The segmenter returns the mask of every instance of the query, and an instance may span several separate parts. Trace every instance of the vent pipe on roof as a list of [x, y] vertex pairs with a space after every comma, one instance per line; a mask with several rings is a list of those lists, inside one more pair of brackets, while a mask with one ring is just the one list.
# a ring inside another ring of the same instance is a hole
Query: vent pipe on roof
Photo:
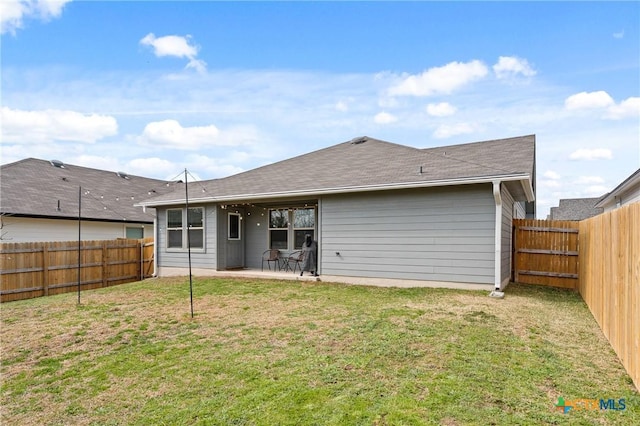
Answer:
[[54, 160], [50, 160], [50, 164], [55, 167], [60, 168], [65, 168], [65, 166], [63, 162], [62, 161], [53, 159]]
[[130, 179], [127, 173], [120, 171], [118, 171], [117, 173], [117, 177], [118, 176], [125, 179]]
[[360, 144], [361, 144], [367, 141], [368, 137], [366, 136], [361, 136], [363, 137], [358, 137], [351, 140], [350, 143], [355, 145]]

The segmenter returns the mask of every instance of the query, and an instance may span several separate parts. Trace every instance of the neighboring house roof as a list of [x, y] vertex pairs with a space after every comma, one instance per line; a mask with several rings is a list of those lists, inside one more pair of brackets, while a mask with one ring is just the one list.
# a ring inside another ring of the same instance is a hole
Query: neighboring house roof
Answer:
[[[535, 161], [535, 135], [434, 148], [419, 149], [365, 137], [358, 138], [323, 149], [271, 164], [221, 179], [201, 181], [189, 186], [189, 202], [215, 202], [248, 199], [264, 199], [288, 196], [307, 196], [333, 193], [448, 185], [500, 181], [508, 183], [512, 193], [517, 200], [534, 201]], [[184, 188], [171, 193], [155, 197], [138, 204], [149, 206], [171, 205], [185, 202]]]
[[554, 207], [550, 209], [550, 214], [549, 219], [554, 220], [565, 220], [578, 221], [603, 213], [603, 208], [594, 207], [600, 198], [579, 198], [577, 199], [559, 199], [559, 207]]
[[66, 164], [57, 168], [51, 161], [30, 158], [0, 166], [0, 213], [5, 215], [48, 218], [78, 218], [79, 188], [82, 187], [81, 218], [92, 220], [153, 223], [154, 211], [144, 212], [142, 208], [133, 205], [137, 202], [173, 190], [174, 182], [168, 186], [166, 181]]
[[597, 207], [604, 207], [608, 205], [616, 205], [619, 199], [624, 205], [623, 197], [627, 191], [635, 193], [637, 198], [637, 193], [640, 192], [640, 169], [638, 169], [609, 193], [601, 197], [596, 204]]

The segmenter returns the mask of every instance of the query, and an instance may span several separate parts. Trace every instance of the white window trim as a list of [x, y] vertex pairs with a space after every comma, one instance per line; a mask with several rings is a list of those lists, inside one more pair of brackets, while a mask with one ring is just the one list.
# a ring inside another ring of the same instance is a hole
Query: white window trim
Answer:
[[[165, 250], [168, 252], [184, 252], [188, 251], [187, 242], [187, 233], [191, 230], [202, 230], [203, 239], [202, 243], [203, 247], [191, 247], [191, 252], [206, 252], [206, 210], [204, 206], [199, 206], [195, 207], [189, 206], [189, 210], [196, 209], [202, 210], [202, 227], [196, 227], [188, 228], [188, 216], [186, 207], [176, 208], [167, 208], [165, 221], [166, 225], [165, 240]], [[169, 210], [181, 210], [182, 214], [182, 226], [179, 228], [171, 228], [168, 226], [169, 214]], [[182, 247], [169, 247], [169, 230], [182, 230]]]

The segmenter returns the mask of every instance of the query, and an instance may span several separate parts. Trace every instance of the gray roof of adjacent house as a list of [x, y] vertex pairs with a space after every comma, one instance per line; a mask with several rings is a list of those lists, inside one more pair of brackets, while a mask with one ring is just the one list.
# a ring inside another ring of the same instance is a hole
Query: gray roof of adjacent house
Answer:
[[133, 204], [155, 195], [173, 191], [175, 184], [160, 180], [66, 164], [60, 162], [30, 158], [0, 166], [0, 213], [6, 215], [47, 218], [78, 218], [79, 188], [82, 188], [81, 210], [83, 219], [106, 221], [117, 221], [141, 223], [153, 223], [154, 211], [144, 212], [142, 208]]
[[559, 199], [559, 207], [554, 207], [550, 209], [549, 219], [554, 220], [566, 220], [577, 221], [589, 218], [590, 217], [595, 216], [603, 212], [603, 208], [597, 208], [595, 206], [600, 198], [578, 198], [576, 199]]
[[[310, 196], [333, 193], [491, 182], [497, 180], [505, 182], [516, 199], [534, 201], [535, 163], [535, 135], [511, 138], [425, 149], [415, 148], [378, 140], [366, 136], [224, 178], [197, 182], [189, 187], [189, 202], [217, 202], [247, 199], [264, 199], [290, 196]], [[185, 203], [184, 188], [139, 203], [140, 205], [155, 206]]]

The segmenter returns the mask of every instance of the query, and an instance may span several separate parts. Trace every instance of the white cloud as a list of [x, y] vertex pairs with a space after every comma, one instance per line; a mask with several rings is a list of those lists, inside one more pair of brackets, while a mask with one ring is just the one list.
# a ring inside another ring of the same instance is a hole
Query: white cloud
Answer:
[[214, 125], [187, 127], [183, 127], [177, 120], [170, 119], [166, 120], [148, 123], [145, 127], [142, 135], [136, 138], [139, 144], [146, 146], [169, 148], [183, 150], [196, 150], [223, 146], [227, 147], [253, 144], [257, 139], [256, 133], [254, 129], [250, 127], [241, 127], [231, 128], [223, 132]]
[[177, 120], [170, 120], [161, 121], [148, 123], [145, 127], [143, 133], [139, 139], [139, 142], [145, 145], [149, 145], [180, 149], [192, 150], [204, 146], [224, 145], [223, 141], [218, 140], [220, 132], [217, 127], [213, 125], [197, 127], [183, 127]]
[[543, 180], [539, 182], [539, 185], [546, 188], [557, 188], [561, 187], [561, 185], [559, 181], [557, 180]]
[[112, 116], [93, 114], [85, 114], [73, 111], [53, 110], [29, 111], [11, 109], [7, 107], [1, 107], [0, 114], [2, 123], [1, 132], [3, 142], [22, 143], [43, 143], [55, 141], [71, 141], [89, 143], [93, 143], [102, 138], [118, 134], [118, 125], [116, 119]]
[[156, 157], [152, 157], [148, 158], [138, 158], [128, 161], [124, 169], [125, 172], [135, 175], [144, 176], [161, 176], [159, 175], [167, 176], [172, 175], [172, 178], [180, 168], [170, 161]]
[[24, 27], [24, 19], [29, 18], [35, 18], [46, 22], [54, 18], [58, 18], [61, 14], [65, 4], [72, 0], [2, 0], [0, 3], [0, 33], [3, 34], [8, 32], [15, 35], [16, 31]]
[[385, 112], [381, 112], [377, 114], [376, 114], [374, 118], [374, 121], [379, 124], [389, 124], [397, 121], [397, 117], [389, 113]]
[[441, 117], [449, 116], [454, 114], [457, 110], [456, 108], [447, 102], [442, 102], [435, 104], [428, 104], [426, 109], [428, 114], [432, 116]]
[[486, 65], [478, 60], [474, 60], [466, 63], [456, 62], [452, 62], [444, 66], [431, 68], [418, 75], [411, 75], [405, 78], [398, 84], [388, 89], [391, 95], [429, 96], [436, 94], [449, 94], [463, 86], [468, 84], [473, 81], [484, 78], [488, 72]]
[[584, 109], [599, 108], [605, 108], [614, 105], [614, 101], [608, 93], [604, 91], [598, 91], [596, 92], [582, 92], [568, 97], [565, 101], [565, 108], [568, 110]]
[[584, 190], [585, 195], [590, 196], [596, 196], [603, 195], [608, 192], [608, 188], [606, 186], [600, 185], [593, 185], [586, 187]]
[[574, 181], [576, 182], [573, 183], [582, 185], [591, 184], [599, 184], [604, 183], [604, 179], [602, 177], [598, 176], [580, 176]]
[[617, 104], [607, 92], [603, 91], [595, 92], [582, 92], [566, 98], [564, 107], [568, 110], [591, 109], [596, 109], [605, 110], [603, 118], [615, 120], [623, 119], [629, 117], [636, 117], [640, 116], [640, 97], [630, 97]]
[[621, 39], [624, 38], [624, 30], [622, 30], [622, 31], [614, 33], [613, 32], [613, 37], [617, 39]]
[[446, 124], [440, 125], [434, 133], [434, 137], [440, 139], [448, 138], [453, 136], [472, 133], [478, 130], [477, 126], [473, 125], [469, 123], [458, 123], [452, 125]]
[[569, 157], [572, 160], [588, 160], [609, 159], [613, 158], [611, 150], [604, 148], [589, 149], [581, 148], [571, 153]]
[[190, 169], [206, 172], [206, 176], [209, 178], [223, 177], [232, 175], [245, 171], [240, 167], [231, 164], [234, 162], [234, 157], [238, 154], [232, 154], [230, 158], [214, 158], [206, 155], [196, 154], [191, 154], [187, 159]]
[[500, 56], [498, 62], [492, 67], [498, 79], [504, 79], [513, 78], [519, 74], [520, 74], [526, 77], [532, 77], [537, 73], [530, 65], [526, 59], [513, 56]]
[[608, 110], [608, 115], [607, 113], [606, 118], [615, 119], [620, 119], [628, 117], [636, 117], [640, 116], [640, 97], [631, 97], [616, 105], [611, 105]]
[[206, 70], [206, 63], [198, 58], [199, 47], [190, 44], [191, 35], [183, 36], [172, 35], [160, 37], [156, 37], [153, 33], [150, 33], [140, 40], [140, 44], [152, 47], [156, 56], [159, 57], [169, 56], [181, 58], [187, 58], [189, 61], [185, 68], [192, 68], [201, 73]]
[[342, 101], [338, 101], [335, 105], [335, 109], [338, 111], [343, 112], [347, 112], [349, 109], [348, 103], [346, 101], [340, 100]]
[[554, 180], [557, 180], [561, 178], [561, 175], [554, 171], [548, 170], [542, 175], [546, 178]]

